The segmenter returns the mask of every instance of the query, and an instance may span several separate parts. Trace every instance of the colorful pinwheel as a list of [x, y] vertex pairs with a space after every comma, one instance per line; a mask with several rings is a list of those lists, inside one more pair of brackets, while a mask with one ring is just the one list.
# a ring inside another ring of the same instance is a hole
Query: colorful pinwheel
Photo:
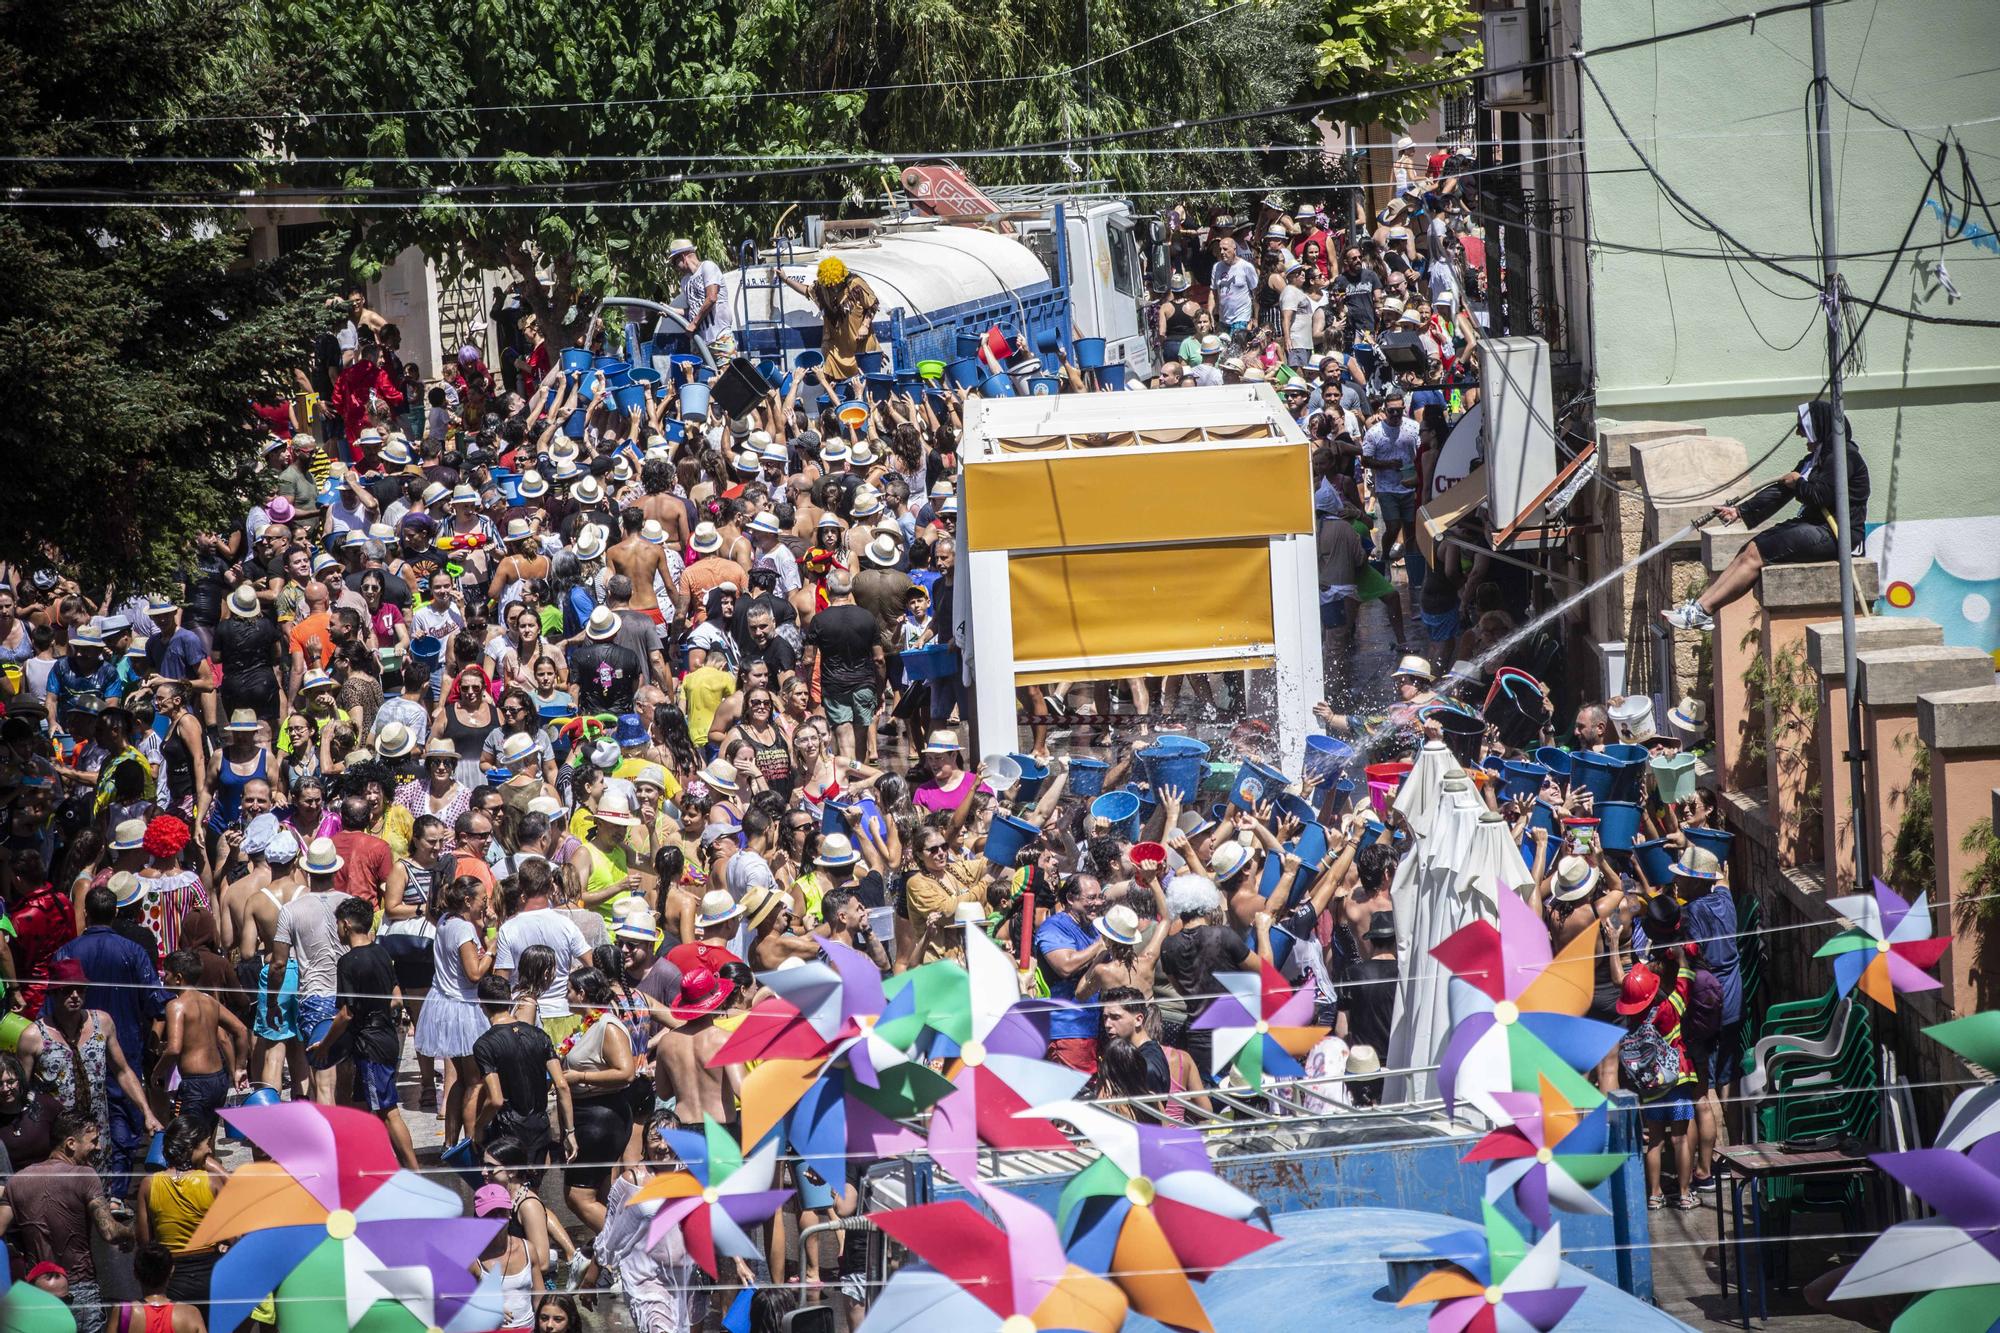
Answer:
[[977, 1173], [974, 1138], [996, 1148], [1062, 1150], [1071, 1147], [1070, 1139], [1048, 1122], [1023, 1114], [1030, 1106], [1073, 1098], [1087, 1081], [1087, 1076], [1043, 1058], [1047, 1045], [1047, 1016], [1062, 1003], [1023, 998], [1012, 960], [976, 926], [966, 926], [966, 965], [938, 964], [954, 971], [901, 988], [897, 997], [911, 995], [909, 1019], [885, 1021], [882, 1032], [909, 1032], [908, 1021], [920, 1025], [913, 1039], [919, 1051], [932, 1058], [956, 1054], [949, 1076], [952, 1090], [933, 1108], [930, 1142], [933, 1158], [961, 1181]]
[[2000, 1318], [2000, 1139], [1987, 1138], [1965, 1154], [1936, 1148], [1870, 1156], [1873, 1163], [1933, 1207], [1937, 1216], [1896, 1224], [1880, 1235], [1858, 1259], [1831, 1295], [1837, 1300], [1915, 1293], [1928, 1293], [1904, 1310], [1893, 1327], [1900, 1333], [1992, 1327]]
[[669, 1229], [678, 1226], [689, 1255], [710, 1277], [719, 1277], [717, 1255], [755, 1260], [761, 1251], [743, 1229], [772, 1217], [793, 1191], [770, 1188], [775, 1174], [777, 1145], [769, 1142], [746, 1158], [727, 1130], [706, 1116], [701, 1134], [671, 1130], [661, 1131], [684, 1168], [654, 1176], [633, 1194], [631, 1202], [666, 1201], [652, 1219], [648, 1235], [648, 1248], [659, 1243]]
[[1935, 965], [1951, 942], [1949, 936], [1929, 937], [1931, 918], [1926, 893], [1920, 893], [1913, 904], [1904, 900], [1878, 878], [1872, 881], [1873, 893], [1844, 896], [1828, 901], [1831, 909], [1854, 924], [1818, 949], [1816, 957], [1832, 957], [1837, 989], [1843, 997], [1859, 985], [1862, 992], [1892, 1012], [1897, 1008], [1896, 993], [1937, 989], [1941, 983], [1923, 970]]
[[720, 1065], [773, 1058], [812, 1059], [824, 1054], [837, 1043], [855, 1037], [884, 1014], [885, 996], [879, 971], [867, 957], [828, 938], [820, 942], [824, 958], [783, 970], [758, 973], [758, 982], [777, 996], [755, 1006], [710, 1063]]
[[[1955, 1151], [1967, 1150], [2000, 1130], [2000, 1083], [1981, 1083], [1957, 1095], [1947, 1112], [1933, 1147]], [[1971, 1062], [1987, 1070], [2000, 1069], [2000, 1011], [1986, 1011], [1923, 1029], [1926, 1034]]]
[[1066, 1101], [1036, 1107], [1029, 1115], [1068, 1121], [1103, 1154], [1066, 1184], [1057, 1207], [1058, 1225], [1071, 1258], [1089, 1270], [1111, 1277], [1125, 1292], [1135, 1310], [1174, 1327], [1212, 1333], [1212, 1325], [1189, 1283], [1279, 1239], [1269, 1230], [1247, 1224], [1264, 1213], [1260, 1203], [1216, 1176], [1199, 1133], [1184, 1128], [1143, 1125], [1084, 1103]]
[[1213, 1031], [1211, 1073], [1218, 1078], [1232, 1065], [1251, 1091], [1259, 1091], [1265, 1074], [1297, 1078], [1305, 1072], [1299, 1061], [1330, 1029], [1308, 1025], [1315, 1005], [1312, 988], [1290, 988], [1270, 962], [1260, 962], [1260, 973], [1217, 973], [1216, 980], [1229, 994], [1213, 999], [1192, 1026]]
[[490, 1327], [476, 1301], [472, 1262], [505, 1221], [464, 1217], [456, 1193], [399, 1168], [381, 1122], [364, 1111], [299, 1102], [225, 1110], [221, 1117], [272, 1159], [248, 1164], [233, 1175], [188, 1242], [194, 1248], [235, 1240], [212, 1272], [211, 1318], [232, 1329], [275, 1289], [284, 1333], [343, 1333], [386, 1301], [391, 1314], [371, 1319], [371, 1333], [442, 1328], [453, 1332]]
[[1487, 1174], [1485, 1200], [1491, 1204], [1511, 1190], [1520, 1211], [1542, 1231], [1551, 1226], [1550, 1204], [1569, 1212], [1606, 1214], [1609, 1210], [1588, 1192], [1610, 1176], [1626, 1161], [1628, 1155], [1600, 1152], [1608, 1139], [1609, 1111], [1604, 1103], [1585, 1114], [1565, 1100], [1545, 1076], [1540, 1078], [1539, 1093], [1499, 1092], [1492, 1094], [1511, 1122], [1486, 1134], [1461, 1161], [1494, 1163]]
[[1574, 1107], [1595, 1107], [1604, 1101], [1601, 1091], [1575, 1071], [1593, 1068], [1623, 1035], [1621, 1027], [1584, 1018], [1592, 998], [1596, 932], [1583, 931], [1552, 957], [1548, 929], [1518, 894], [1498, 894], [1499, 925], [1481, 919], [1459, 929], [1432, 948], [1431, 955], [1453, 974], [1448, 993], [1452, 1030], [1440, 1060], [1439, 1086], [1447, 1112], [1463, 1099], [1498, 1123], [1509, 1119], [1494, 1093], [1538, 1091], [1543, 1077]]
[[1417, 1280], [1398, 1306], [1435, 1303], [1428, 1322], [1429, 1333], [1545, 1333], [1556, 1326], [1585, 1291], [1583, 1287], [1557, 1287], [1561, 1274], [1560, 1229], [1554, 1226], [1530, 1249], [1519, 1232], [1489, 1203], [1483, 1206], [1485, 1232], [1456, 1232], [1432, 1242], [1433, 1248], [1455, 1266], [1432, 1271]]
[[859, 1333], [917, 1333], [994, 1328], [996, 1314], [1005, 1333], [1029, 1333], [1033, 1330], [1072, 1330], [1076, 1333], [1117, 1333], [1129, 1309], [1127, 1298], [1117, 1286], [1066, 1261], [1054, 1221], [1029, 1202], [1009, 1192], [971, 1184], [972, 1190], [994, 1211], [998, 1224], [961, 1199], [868, 1215], [871, 1222], [936, 1270], [906, 1267], [878, 1294]]

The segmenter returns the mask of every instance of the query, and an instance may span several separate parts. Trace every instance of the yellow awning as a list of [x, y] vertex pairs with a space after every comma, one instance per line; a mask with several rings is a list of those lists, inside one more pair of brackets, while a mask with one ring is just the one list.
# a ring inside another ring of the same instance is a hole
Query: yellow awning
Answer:
[[[1043, 673], [1038, 663], [1052, 663], [1044, 679], [1080, 678], [1077, 660], [1136, 654], [1174, 653], [1205, 661], [1240, 659], [1251, 649], [1274, 642], [1269, 541], [1238, 541], [1187, 546], [1075, 551], [1010, 557], [1008, 562], [1015, 660], [1022, 675]], [[1147, 674], [1144, 667], [1104, 668], [1111, 676]]]
[[968, 550], [1013, 550], [1105, 546], [1174, 540], [1227, 539], [1313, 532], [1310, 454], [1305, 443], [1224, 446], [1162, 452], [1118, 450], [1032, 454], [969, 464], [964, 471], [963, 525]]
[[1154, 678], [1212, 672], [1271, 668], [1276, 659], [1263, 655], [1241, 656], [1191, 660], [1170, 665], [1082, 667], [1068, 670], [1040, 669], [1016, 672], [1017, 686], [1042, 685], [1059, 681], [1072, 683], [1135, 678]]

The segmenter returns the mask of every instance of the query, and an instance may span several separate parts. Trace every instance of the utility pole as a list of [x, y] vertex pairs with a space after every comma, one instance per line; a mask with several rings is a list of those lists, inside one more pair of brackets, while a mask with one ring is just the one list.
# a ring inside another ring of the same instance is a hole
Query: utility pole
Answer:
[[1832, 439], [1829, 444], [1833, 469], [1843, 638], [1843, 668], [1848, 707], [1846, 760], [1849, 774], [1855, 868], [1855, 892], [1864, 889], [1862, 868], [1867, 864], [1865, 773], [1866, 759], [1861, 722], [1858, 677], [1853, 542], [1849, 510], [1849, 469], [1843, 402], [1841, 294], [1836, 231], [1837, 210], [1831, 140], [1824, 0], [1817, 0], [1809, 10], [1815, 99], [1814, 135], [1816, 147], [1823, 277], [1822, 306], [1825, 320], [1829, 370], [1828, 383]]

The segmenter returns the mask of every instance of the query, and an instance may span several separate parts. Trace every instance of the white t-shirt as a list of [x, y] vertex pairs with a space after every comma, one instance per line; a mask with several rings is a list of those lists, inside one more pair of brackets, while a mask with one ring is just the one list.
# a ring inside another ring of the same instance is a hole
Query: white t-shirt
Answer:
[[1311, 297], [1300, 287], [1288, 284], [1280, 295], [1280, 310], [1289, 322], [1289, 344], [1292, 351], [1310, 351], [1313, 346], [1312, 332], [1314, 305]]
[[1219, 321], [1225, 325], [1248, 323], [1254, 315], [1254, 296], [1259, 279], [1256, 266], [1240, 256], [1228, 265], [1218, 259], [1212, 268], [1210, 285], [1215, 296]]
[[521, 953], [533, 945], [544, 945], [556, 952], [557, 964], [553, 980], [538, 998], [537, 1015], [539, 1020], [566, 1017], [571, 1013], [568, 1001], [569, 975], [590, 950], [576, 924], [564, 913], [551, 907], [523, 912], [503, 922], [498, 931], [495, 969], [512, 974], [516, 970]]

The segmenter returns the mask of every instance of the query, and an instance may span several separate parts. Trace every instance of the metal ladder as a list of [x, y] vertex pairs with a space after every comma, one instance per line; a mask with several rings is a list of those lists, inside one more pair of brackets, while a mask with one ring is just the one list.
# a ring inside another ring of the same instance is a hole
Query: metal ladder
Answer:
[[785, 296], [790, 290], [780, 278], [757, 279], [754, 275], [756, 268], [769, 265], [788, 266], [796, 261], [797, 248], [789, 237], [779, 236], [773, 241], [773, 255], [766, 265], [757, 263], [757, 247], [754, 241], [745, 239], [738, 248], [738, 267], [741, 277], [736, 295], [735, 328], [745, 330], [751, 322], [749, 293], [753, 290], [775, 290], [777, 294], [772, 315], [773, 323], [784, 325]]

